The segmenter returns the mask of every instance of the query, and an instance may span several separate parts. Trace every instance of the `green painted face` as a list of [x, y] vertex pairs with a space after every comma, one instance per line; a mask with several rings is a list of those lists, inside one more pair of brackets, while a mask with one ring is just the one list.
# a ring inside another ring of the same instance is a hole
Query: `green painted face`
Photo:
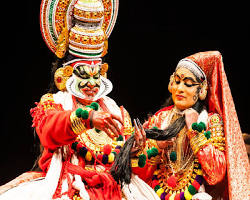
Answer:
[[73, 73], [76, 75], [76, 83], [75, 87], [76, 91], [80, 92], [81, 93], [85, 96], [87, 100], [92, 100], [96, 95], [99, 91], [100, 87], [100, 66], [98, 65], [81, 65], [76, 67]]

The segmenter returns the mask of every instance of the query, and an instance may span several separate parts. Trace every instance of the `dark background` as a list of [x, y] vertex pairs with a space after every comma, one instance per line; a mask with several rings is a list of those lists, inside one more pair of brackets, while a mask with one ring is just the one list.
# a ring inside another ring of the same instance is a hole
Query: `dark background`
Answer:
[[[218, 5], [218, 2], [206, 1], [182, 3], [165, 3], [168, 1], [136, 1], [120, 0], [119, 12], [117, 22], [109, 40], [109, 52], [105, 59], [109, 64], [108, 78], [113, 82], [114, 88], [110, 95], [119, 105], [124, 105], [130, 113], [132, 118], [137, 117], [144, 121], [148, 113], [157, 111], [169, 94], [167, 88], [169, 78], [179, 60], [196, 52], [211, 50], [218, 50], [222, 53], [225, 67], [242, 130], [244, 132], [250, 133], [250, 129], [248, 125], [250, 121], [249, 82], [249, 16], [247, 12], [247, 6], [233, 1]], [[50, 68], [54, 57], [45, 44], [40, 33], [39, 18], [40, 1], [36, 0], [9, 1], [8, 5], [1, 7], [7, 11], [1, 18], [1, 28], [3, 35], [1, 39], [1, 46], [3, 50], [1, 61], [1, 106], [0, 159], [0, 184], [5, 183], [20, 174], [31, 169], [37, 155], [34, 146], [35, 141], [29, 111], [46, 91], [50, 80]]]

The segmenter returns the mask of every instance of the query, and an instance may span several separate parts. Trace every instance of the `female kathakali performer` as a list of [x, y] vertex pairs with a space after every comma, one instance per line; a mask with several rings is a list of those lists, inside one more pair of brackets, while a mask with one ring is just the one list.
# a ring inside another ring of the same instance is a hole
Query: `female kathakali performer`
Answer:
[[[153, 188], [161, 200], [184, 200], [197, 199], [202, 200], [206, 199], [223, 200], [229, 199], [233, 200], [248, 199], [250, 195], [249, 190], [250, 171], [248, 158], [234, 104], [224, 69], [221, 54], [217, 51], [209, 51], [197, 53], [181, 60], [178, 64], [175, 71], [171, 77], [168, 88], [171, 95], [170, 99], [165, 107], [157, 112], [145, 122], [142, 126], [138, 120], [134, 120], [135, 128], [134, 136], [129, 138], [124, 145], [112, 168], [111, 173], [117, 182], [121, 184], [133, 182], [129, 179], [136, 174]], [[124, 193], [130, 193], [134, 190], [125, 184], [122, 189]]]

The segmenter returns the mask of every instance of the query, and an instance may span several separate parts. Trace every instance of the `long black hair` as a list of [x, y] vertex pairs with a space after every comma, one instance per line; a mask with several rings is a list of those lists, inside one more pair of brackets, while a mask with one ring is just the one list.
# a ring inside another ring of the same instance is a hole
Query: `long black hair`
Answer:
[[[177, 136], [177, 135], [184, 127], [186, 125], [185, 120], [185, 116], [181, 116], [171, 124], [164, 130], [158, 129], [147, 129], [145, 130], [146, 134], [146, 137], [150, 139], [161, 140], [168, 140], [172, 138]], [[192, 108], [198, 112], [200, 114], [204, 107], [204, 101], [198, 100], [193, 106]]]
[[[50, 81], [49, 86], [46, 91], [48, 93], [55, 93], [59, 91], [55, 84], [54, 79], [54, 75], [57, 69], [63, 66], [63, 64], [71, 60], [76, 59], [77, 58], [67, 53], [64, 58], [61, 59], [56, 56], [54, 56], [54, 60], [51, 65], [51, 70]], [[33, 171], [41, 171], [40, 166], [39, 168], [38, 162], [41, 157], [44, 150], [44, 148], [41, 144], [36, 132], [35, 128], [33, 128], [34, 136], [34, 143], [33, 148], [34, 154], [38, 155], [37, 156], [32, 168], [30, 169]]]
[[[120, 152], [116, 157], [113, 165], [110, 172], [113, 177], [122, 187], [124, 183], [129, 184], [131, 179], [131, 174], [132, 172], [130, 160], [131, 158], [130, 152], [132, 147], [134, 143], [134, 135], [132, 135], [125, 143]], [[185, 120], [185, 116], [181, 116], [171, 124], [165, 129], [164, 130], [158, 129], [152, 128], [154, 129], [147, 129], [145, 130], [147, 138], [161, 141], [164, 140], [168, 140], [172, 138], [177, 136], [177, 135], [185, 126], [186, 125]], [[200, 114], [203, 109], [204, 109], [205, 102], [199, 99], [198, 100], [192, 107], [195, 110]], [[171, 96], [165, 101], [164, 107], [174, 105], [174, 103]], [[199, 86], [197, 90], [197, 95], [198, 95], [201, 88]], [[201, 83], [200, 78], [199, 80], [196, 76], [197, 81]]]

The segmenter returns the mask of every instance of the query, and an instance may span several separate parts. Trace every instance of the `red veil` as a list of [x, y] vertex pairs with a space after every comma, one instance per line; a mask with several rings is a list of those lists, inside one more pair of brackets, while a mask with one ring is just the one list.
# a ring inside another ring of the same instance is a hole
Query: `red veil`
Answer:
[[229, 198], [235, 200], [244, 200], [249, 199], [250, 195], [250, 167], [245, 145], [243, 138], [234, 103], [231, 92], [224, 69], [221, 53], [217, 51], [210, 51], [204, 52], [197, 53], [186, 58], [193, 61], [203, 70], [207, 77], [208, 83], [208, 94], [207, 99], [209, 108], [209, 112], [215, 112], [219, 113], [222, 117], [224, 122], [224, 128], [226, 148], [227, 172], [228, 182], [228, 186]]

